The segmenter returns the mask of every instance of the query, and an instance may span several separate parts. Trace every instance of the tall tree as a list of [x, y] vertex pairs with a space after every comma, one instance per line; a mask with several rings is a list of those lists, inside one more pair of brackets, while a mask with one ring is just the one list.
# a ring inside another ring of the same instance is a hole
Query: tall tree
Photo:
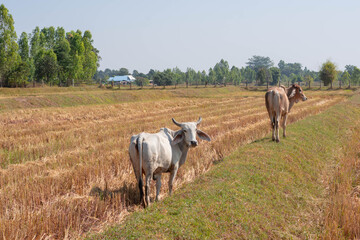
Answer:
[[234, 66], [233, 66], [230, 71], [229, 76], [229, 82], [231, 82], [234, 86], [235, 84], [235, 86], [239, 84], [241, 80], [241, 73], [240, 69]]
[[203, 83], [205, 84], [205, 87], [207, 87], [208, 81], [208, 77], [205, 70], [204, 70], [201, 72], [202, 82]]
[[217, 77], [217, 81], [222, 83], [226, 86], [227, 79], [229, 71], [229, 66], [228, 62], [223, 59], [222, 58], [218, 64], [217, 62], [213, 69], [215, 72]]
[[52, 85], [55, 83], [53, 82], [56, 77], [57, 73], [57, 59], [56, 55], [53, 51], [52, 49], [48, 50], [43, 49], [38, 52], [38, 53], [35, 59], [36, 72], [35, 73], [37, 79], [42, 81], [42, 85], [44, 85], [44, 78], [48, 84]]
[[214, 88], [216, 85], [216, 75], [215, 71], [211, 68], [209, 68], [208, 76], [209, 82], [210, 84], [214, 84]]
[[92, 35], [91, 35], [90, 31], [85, 31], [82, 39], [84, 46], [84, 51], [83, 70], [83, 74], [82, 79], [87, 81], [88, 82], [90, 81], [92, 77], [96, 72], [97, 68], [98, 56], [96, 55], [96, 51], [94, 51]]
[[267, 69], [273, 66], [273, 61], [268, 57], [266, 57], [254, 55], [253, 57], [248, 59], [247, 66], [256, 71], [257, 72], [262, 68]]
[[175, 89], [179, 83], [180, 84], [183, 80], [184, 76], [183, 77], [183, 72], [177, 67], [173, 68], [172, 70], [174, 81]]
[[14, 21], [12, 16], [4, 5], [5, 4], [1, 4], [0, 7], [0, 86], [3, 87], [4, 78], [7, 72], [10, 71], [13, 66], [15, 66], [20, 59], [20, 57], [17, 51], [18, 51], [17, 37], [14, 26]]
[[22, 32], [22, 33], [18, 42], [19, 48], [19, 53], [21, 57], [21, 59], [25, 62], [29, 61], [30, 56], [30, 52], [28, 36], [25, 32]]
[[69, 85], [69, 83], [71, 75], [72, 68], [71, 63], [72, 65], [72, 60], [70, 54], [70, 44], [65, 38], [65, 33], [62, 28], [58, 28], [56, 32], [56, 42], [54, 48], [54, 53], [56, 54], [57, 58], [58, 70], [59, 86], [62, 86], [66, 84]]
[[337, 74], [337, 72], [335, 64], [328, 60], [324, 63], [323, 64], [319, 73], [321, 81], [323, 81], [325, 87], [326, 86], [330, 84], [331, 84], [331, 89], [333, 83], [336, 78]]
[[186, 78], [186, 88], [188, 88], [189, 83], [191, 84], [193, 80], [196, 73], [194, 69], [190, 68], [187, 68], [186, 76], [185, 80]]
[[355, 66], [353, 65], [347, 65], [346, 64], [345, 69], [350, 75], [351, 76], [354, 70]]
[[[72, 82], [71, 82], [73, 87], [75, 85], [75, 81], [78, 81], [83, 75], [83, 68], [84, 54], [85, 48], [82, 39], [81, 31], [77, 30], [76, 32], [72, 31], [68, 33], [66, 37], [70, 44], [70, 56], [71, 62], [69, 71], [69, 75]], [[69, 86], [69, 81], [67, 85]]]
[[45, 28], [41, 29], [40, 35], [41, 43], [42, 41], [42, 46], [46, 48], [47, 49], [53, 49], [55, 44], [55, 28], [52, 26], [48, 28]]

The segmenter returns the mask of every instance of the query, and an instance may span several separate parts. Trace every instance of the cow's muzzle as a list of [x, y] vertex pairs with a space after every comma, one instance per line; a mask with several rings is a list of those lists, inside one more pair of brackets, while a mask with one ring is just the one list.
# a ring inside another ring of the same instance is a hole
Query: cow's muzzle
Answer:
[[191, 142], [191, 147], [195, 147], [199, 144], [198, 143], [197, 141], [191, 141], [190, 144]]

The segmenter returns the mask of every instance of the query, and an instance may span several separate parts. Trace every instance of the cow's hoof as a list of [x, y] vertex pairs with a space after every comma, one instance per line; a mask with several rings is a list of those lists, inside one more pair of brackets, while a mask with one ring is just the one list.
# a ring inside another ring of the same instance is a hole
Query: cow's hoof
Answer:
[[278, 139], [276, 139], [276, 142], [279, 143], [281, 141]]
[[272, 138], [272, 141], [275, 141], [275, 138]]

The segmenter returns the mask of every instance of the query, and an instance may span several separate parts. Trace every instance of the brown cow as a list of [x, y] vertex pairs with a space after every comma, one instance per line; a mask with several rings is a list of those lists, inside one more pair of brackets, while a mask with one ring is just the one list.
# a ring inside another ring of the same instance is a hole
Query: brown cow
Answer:
[[[283, 116], [283, 121], [282, 125], [283, 129], [283, 136], [286, 137], [286, 121], [289, 113], [292, 107], [295, 103], [299, 102], [299, 100], [305, 101], [308, 99], [303, 92], [302, 88], [297, 84], [293, 84], [290, 88], [286, 88], [286, 87], [282, 85], [279, 87], [275, 87], [271, 88], [266, 92], [265, 97], [266, 107], [271, 121], [271, 125], [273, 130], [272, 135], [272, 140], [280, 143], [279, 136], [279, 122]], [[276, 138], [275, 135], [275, 130], [276, 132]]]

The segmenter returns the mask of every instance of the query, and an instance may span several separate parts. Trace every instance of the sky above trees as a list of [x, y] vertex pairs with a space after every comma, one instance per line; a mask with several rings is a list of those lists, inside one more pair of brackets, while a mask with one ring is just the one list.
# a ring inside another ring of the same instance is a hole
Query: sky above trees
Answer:
[[316, 0], [288, 1], [284, 0], [268, 1], [264, 0], [246, 1], [226, 0], [222, 1], [188, 0], [178, 1], [156, 0], [152, 1], [144, 0], [111, 1], [79, 0], [74, 1], [36, 0], [32, 1], [2, 0], [15, 21], [15, 29], [19, 38], [22, 31], [29, 33], [37, 26], [41, 28], [53, 26], [68, 29], [90, 30], [93, 36], [94, 44], [99, 51], [102, 58], [99, 69], [118, 69], [122, 67], [147, 73], [151, 69], [163, 70], [167, 68], [179, 67], [184, 72], [188, 66], [197, 70], [208, 69], [221, 59], [225, 59], [232, 65], [240, 67], [245, 66], [249, 58], [254, 55], [267, 56], [277, 65], [280, 59], [286, 62], [298, 62], [312, 70], [318, 71], [325, 60], [334, 61], [341, 71], [348, 64], [360, 66], [360, 57], [359, 33], [356, 29], [360, 19], [360, 2], [355, 0], [336, 1], [332, 0]]

